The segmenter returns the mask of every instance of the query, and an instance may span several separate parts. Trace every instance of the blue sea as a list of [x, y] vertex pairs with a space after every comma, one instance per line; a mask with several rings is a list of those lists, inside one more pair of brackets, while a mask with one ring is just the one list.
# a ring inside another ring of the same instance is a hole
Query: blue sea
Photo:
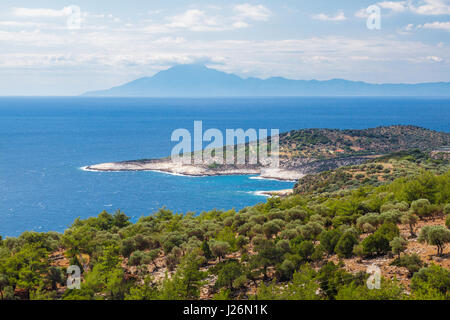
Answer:
[[0, 98], [0, 236], [16, 236], [26, 230], [45, 231], [62, 231], [78, 217], [85, 218], [94, 216], [104, 210], [112, 213], [120, 208], [135, 221], [141, 216], [150, 214], [164, 206], [176, 212], [200, 212], [204, 210], [241, 208], [265, 201], [266, 197], [255, 195], [254, 191], [292, 188], [294, 183], [253, 179], [248, 176], [203, 177], [183, 177], [154, 172], [87, 172], [79, 168], [87, 165], [106, 162], [168, 156], [175, 143], [170, 141], [172, 130], [184, 127], [192, 132], [194, 120], [202, 120], [204, 130], [210, 128], [277, 129], [281, 132], [301, 128], [352, 128], [356, 129], [395, 124], [411, 124], [441, 131], [450, 131], [450, 100], [433, 98], [285, 98], [195, 99], [93, 98]]

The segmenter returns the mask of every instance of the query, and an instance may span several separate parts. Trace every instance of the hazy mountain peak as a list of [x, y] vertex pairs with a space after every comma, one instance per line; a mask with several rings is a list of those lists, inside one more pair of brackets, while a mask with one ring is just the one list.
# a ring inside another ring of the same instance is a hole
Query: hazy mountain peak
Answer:
[[333, 79], [326, 81], [311, 80], [307, 81], [301, 80], [291, 80], [281, 77], [272, 77], [265, 80], [254, 78], [244, 79], [236, 75], [223, 72], [206, 66], [202, 64], [181, 64], [159, 72], [153, 76], [138, 79], [128, 83], [108, 90], [91, 92], [86, 93], [87, 96], [114, 96], [169, 97], [211, 97], [254, 96], [450, 96], [450, 83], [400, 84], [371, 84], [359, 81], [350, 81], [342, 79]]

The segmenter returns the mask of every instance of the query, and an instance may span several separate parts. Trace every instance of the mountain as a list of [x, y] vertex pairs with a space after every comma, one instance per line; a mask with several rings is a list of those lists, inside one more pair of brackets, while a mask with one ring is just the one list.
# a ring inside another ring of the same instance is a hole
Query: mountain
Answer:
[[444, 82], [413, 84], [375, 84], [337, 79], [324, 81], [312, 80], [292, 80], [279, 77], [274, 77], [267, 79], [250, 78], [244, 79], [236, 75], [226, 73], [200, 65], [192, 64], [188, 65], [178, 65], [158, 73], [151, 77], [145, 77], [107, 90], [87, 92], [82, 96], [131, 97], [195, 97], [248, 96], [450, 96], [450, 82]]

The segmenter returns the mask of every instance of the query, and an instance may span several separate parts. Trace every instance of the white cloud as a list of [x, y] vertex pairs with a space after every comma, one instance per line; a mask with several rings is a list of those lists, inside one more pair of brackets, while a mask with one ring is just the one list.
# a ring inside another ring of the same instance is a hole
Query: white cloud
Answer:
[[158, 39], [154, 41], [154, 43], [161, 44], [179, 44], [187, 41], [184, 38], [180, 37], [173, 38], [171, 37], [164, 37], [159, 39]]
[[[406, 1], [384, 1], [375, 3], [383, 9], [389, 10], [394, 13], [409, 12], [421, 15], [446, 15], [450, 14], [450, 0], [419, 0], [417, 1], [410, 0]], [[355, 16], [359, 18], [367, 18], [368, 16], [366, 9], [361, 9], [356, 12]]]
[[382, 1], [384, 2], [379, 2], [378, 5], [382, 8], [391, 10], [397, 12], [404, 12], [407, 8], [407, 2], [405, 1]]
[[434, 56], [428, 56], [427, 59], [428, 60], [432, 62], [441, 62], [444, 60], [440, 57]]
[[401, 35], [408, 35], [412, 34], [412, 31], [416, 30], [414, 24], [409, 24], [397, 30], [397, 33]]
[[413, 30], [414, 26], [413, 24], [408, 24], [408, 25], [404, 27], [404, 30], [408, 32]]
[[419, 5], [415, 6], [414, 4], [410, 4], [409, 6], [412, 12], [419, 14], [426, 15], [446, 15], [450, 14], [450, 1], [448, 0], [423, 0]]
[[71, 7], [64, 7], [63, 9], [59, 10], [50, 9], [44, 8], [13, 8], [13, 13], [15, 16], [24, 17], [64, 17], [69, 15], [73, 12], [72, 11]]
[[178, 15], [167, 17], [167, 23], [157, 24], [153, 24], [146, 27], [145, 31], [149, 33], [170, 33], [182, 29], [197, 32], [223, 31], [250, 27], [249, 20], [256, 21], [266, 21], [269, 17], [271, 13], [268, 9], [261, 5], [240, 4], [233, 7], [233, 11], [237, 14], [233, 15], [210, 15], [207, 11], [198, 9], [190, 9]]
[[363, 18], [368, 18], [369, 16], [369, 14], [367, 12], [367, 8], [363, 8], [365, 9], [361, 9], [356, 12], [355, 13], [355, 17], [365, 19]]
[[344, 12], [341, 10], [340, 10], [333, 16], [322, 13], [318, 14], [313, 16], [314, 19], [325, 21], [342, 21], [346, 20], [346, 18]]
[[434, 29], [439, 30], [450, 31], [450, 22], [434, 22], [430, 23], [426, 23], [417, 27], [427, 29]]
[[267, 21], [271, 15], [271, 11], [269, 9], [262, 5], [252, 5], [248, 3], [244, 3], [246, 4], [242, 4], [236, 5], [234, 7], [234, 11], [237, 12], [238, 16], [242, 18], [247, 19], [259, 21]]
[[238, 22], [233, 23], [233, 28], [239, 29], [244, 28], [250, 27], [249, 26], [249, 24], [245, 22], [241, 21], [236, 21]]
[[168, 27], [179, 28], [187, 28], [191, 29], [198, 28], [203, 28], [207, 27], [216, 26], [217, 22], [213, 18], [209, 18], [206, 16], [204, 11], [196, 9], [192, 9], [182, 13], [184, 14], [174, 16], [170, 18], [171, 22], [168, 25]]
[[44, 24], [35, 22], [25, 21], [0, 21], [0, 26], [11, 27], [40, 27], [44, 26]]

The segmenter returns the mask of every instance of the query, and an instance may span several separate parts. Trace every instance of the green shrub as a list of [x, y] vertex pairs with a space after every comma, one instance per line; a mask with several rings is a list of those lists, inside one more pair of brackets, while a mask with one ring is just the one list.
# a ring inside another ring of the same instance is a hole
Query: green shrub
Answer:
[[132, 266], [136, 266], [141, 265], [144, 254], [144, 252], [137, 250], [139, 251], [134, 251], [130, 256], [129, 261], [128, 259], [128, 264]]
[[422, 218], [429, 216], [432, 214], [433, 209], [428, 199], [418, 199], [420, 200], [413, 201], [411, 205], [411, 209], [413, 213]]
[[420, 269], [419, 271], [415, 273], [411, 280], [411, 287], [413, 295], [417, 294], [426, 295], [427, 292], [434, 291], [438, 291], [442, 296], [442, 298], [450, 298], [450, 271], [446, 269], [436, 265], [432, 265], [432, 266], [425, 268]]
[[314, 245], [312, 241], [306, 241], [308, 240], [301, 242], [298, 249], [298, 253], [302, 259], [307, 260], [308, 260], [315, 250]]
[[400, 258], [400, 254], [406, 250], [407, 246], [407, 241], [401, 237], [395, 237], [394, 239], [390, 241], [390, 244], [393, 254], [398, 255], [399, 259]]
[[394, 238], [399, 236], [401, 234], [400, 233], [399, 229], [395, 223], [390, 222], [386, 222], [375, 232], [377, 233], [384, 236], [390, 241], [392, 241]]
[[389, 239], [385, 236], [381, 234], [377, 233], [376, 233], [369, 236], [362, 241], [362, 244], [364, 255], [374, 255], [385, 254], [389, 252], [391, 248], [390, 249]]
[[353, 249], [356, 244], [358, 244], [358, 240], [356, 236], [353, 232], [349, 231], [346, 231], [340, 238], [337, 244], [336, 245], [335, 252], [341, 257], [350, 258], [353, 254]]
[[411, 277], [423, 267], [423, 263], [418, 255], [416, 254], [408, 255], [406, 254], [402, 256], [395, 259], [391, 264], [392, 265], [400, 267], [404, 267], [407, 268], [409, 273], [408, 276]]
[[335, 248], [342, 234], [338, 229], [333, 229], [331, 230], [322, 232], [319, 237], [321, 247], [329, 254], [333, 254], [335, 252]]

